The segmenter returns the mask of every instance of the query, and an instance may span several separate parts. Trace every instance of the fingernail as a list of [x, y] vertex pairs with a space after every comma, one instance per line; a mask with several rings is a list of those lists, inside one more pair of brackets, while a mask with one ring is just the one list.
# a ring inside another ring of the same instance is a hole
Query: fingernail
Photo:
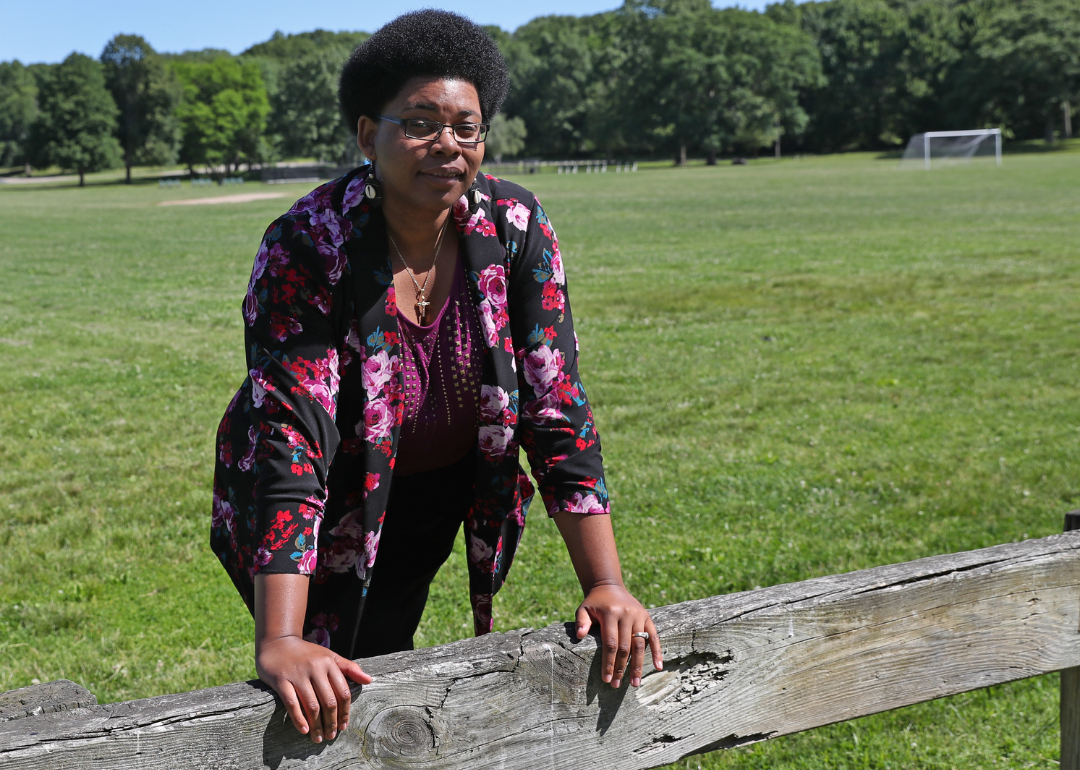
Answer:
[[338, 733], [334, 730], [332, 730], [329, 734], [327, 739], [332, 740], [336, 738], [337, 734]]
[[612, 681], [612, 687], [616, 689], [620, 687], [621, 682], [622, 681], [617, 679]]
[[641, 679], [637, 677], [635, 677], [631, 682], [632, 686], [636, 687], [640, 687], [641, 683]]

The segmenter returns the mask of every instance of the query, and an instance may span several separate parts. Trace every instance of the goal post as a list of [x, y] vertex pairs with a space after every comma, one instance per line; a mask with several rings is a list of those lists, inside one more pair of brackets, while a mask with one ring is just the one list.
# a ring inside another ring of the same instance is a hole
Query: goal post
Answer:
[[951, 131], [933, 131], [917, 134], [910, 139], [901, 161], [902, 166], [913, 165], [919, 161], [925, 170], [931, 170], [933, 159], [944, 160], [969, 160], [977, 154], [987, 154], [989, 142], [993, 141], [995, 162], [999, 167], [1002, 163], [1002, 144], [1001, 129], [994, 128]]

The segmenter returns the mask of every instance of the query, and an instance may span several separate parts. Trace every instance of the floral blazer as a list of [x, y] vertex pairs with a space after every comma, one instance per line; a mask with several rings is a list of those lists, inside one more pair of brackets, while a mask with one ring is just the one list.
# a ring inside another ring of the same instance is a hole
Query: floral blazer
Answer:
[[[270, 226], [258, 251], [243, 307], [248, 375], [226, 410], [218, 430], [210, 543], [251, 610], [256, 573], [311, 574], [305, 638], [342, 650], [351, 650], [359, 611], [377, 556], [402, 419], [404, 385], [396, 304], [383, 215], [362, 197], [367, 166], [313, 190]], [[477, 464], [473, 501], [465, 522], [471, 598], [477, 635], [492, 630], [491, 599], [504, 582], [520, 539], [534, 488], [518, 461], [519, 447], [524, 447], [548, 512], [609, 513], [599, 440], [577, 366], [577, 347], [557, 238], [540, 203], [522, 187], [484, 175], [452, 211], [487, 346], [477, 430]]]

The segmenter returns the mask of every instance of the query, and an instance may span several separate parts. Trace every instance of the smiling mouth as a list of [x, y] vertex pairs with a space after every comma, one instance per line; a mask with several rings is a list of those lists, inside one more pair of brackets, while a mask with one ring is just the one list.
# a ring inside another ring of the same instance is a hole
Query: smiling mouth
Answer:
[[424, 174], [438, 178], [445, 179], [456, 179], [462, 177], [462, 172], [437, 170], [423, 172]]

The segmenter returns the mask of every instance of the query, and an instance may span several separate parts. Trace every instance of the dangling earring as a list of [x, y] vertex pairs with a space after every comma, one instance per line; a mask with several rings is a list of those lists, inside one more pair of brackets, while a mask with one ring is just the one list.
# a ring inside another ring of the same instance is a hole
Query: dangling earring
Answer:
[[371, 167], [364, 188], [364, 197], [368, 203], [373, 208], [379, 208], [383, 201], [382, 188], [381, 183], [377, 178], [375, 174], [375, 164], [371, 163]]
[[483, 201], [483, 195], [476, 183], [474, 182], [473, 186], [469, 189], [467, 194], [470, 201], [474, 206], [478, 206]]

